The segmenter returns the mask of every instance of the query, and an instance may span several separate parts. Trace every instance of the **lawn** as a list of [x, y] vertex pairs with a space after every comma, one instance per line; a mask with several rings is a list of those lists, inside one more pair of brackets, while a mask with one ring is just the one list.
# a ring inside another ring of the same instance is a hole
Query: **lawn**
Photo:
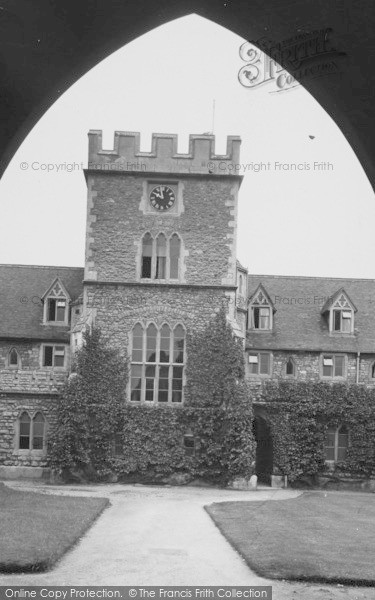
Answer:
[[59, 496], [17, 491], [7, 487], [0, 482], [0, 572], [20, 572], [43, 571], [49, 568], [80, 538], [109, 503], [108, 499]]
[[324, 492], [307, 492], [300, 497], [290, 500], [258, 502], [233, 502], [215, 503], [205, 508], [221, 532], [257, 574], [268, 578], [361, 585], [375, 585], [375, 494]]

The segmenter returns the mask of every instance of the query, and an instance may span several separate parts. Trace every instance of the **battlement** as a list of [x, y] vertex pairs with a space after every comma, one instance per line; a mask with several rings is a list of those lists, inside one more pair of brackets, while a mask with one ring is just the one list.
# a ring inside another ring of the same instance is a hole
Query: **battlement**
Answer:
[[188, 173], [229, 175], [238, 175], [239, 171], [240, 148], [241, 140], [239, 136], [227, 136], [227, 151], [225, 155], [215, 154], [215, 136], [210, 134], [194, 135], [189, 135], [189, 152], [185, 154], [177, 152], [178, 135], [174, 134], [166, 134], [154, 133], [152, 137], [151, 152], [140, 152], [140, 132], [114, 131], [114, 150], [106, 150], [102, 148], [102, 130], [90, 130], [88, 134], [89, 142], [88, 168], [99, 171], [120, 171]]

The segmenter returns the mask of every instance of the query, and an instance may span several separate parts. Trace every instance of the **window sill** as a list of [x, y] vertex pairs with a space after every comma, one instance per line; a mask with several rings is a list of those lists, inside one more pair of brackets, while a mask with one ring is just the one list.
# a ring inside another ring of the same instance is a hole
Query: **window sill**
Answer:
[[261, 379], [268, 379], [272, 377], [272, 375], [270, 374], [252, 374], [252, 373], [248, 375], [250, 377], [248, 378]]
[[31, 450], [21, 449], [18, 449], [14, 450], [13, 455], [21, 457], [31, 457], [29, 458], [43, 457], [47, 455], [47, 451], [45, 449], [41, 450]]

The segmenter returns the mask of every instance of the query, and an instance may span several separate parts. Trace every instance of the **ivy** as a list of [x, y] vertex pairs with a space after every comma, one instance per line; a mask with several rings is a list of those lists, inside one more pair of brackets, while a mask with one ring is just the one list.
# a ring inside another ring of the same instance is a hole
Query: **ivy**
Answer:
[[[65, 387], [58, 410], [58, 426], [51, 437], [50, 452], [52, 468], [66, 477], [78, 470], [85, 478], [100, 480], [115, 474], [119, 479], [150, 482], [162, 482], [174, 475], [181, 475], [185, 481], [200, 478], [225, 485], [236, 476], [246, 477], [250, 475], [255, 453], [255, 443], [252, 433], [253, 414], [249, 391], [244, 379], [243, 349], [240, 341], [236, 339], [226, 320], [225, 312], [221, 310], [202, 333], [187, 335], [186, 399], [183, 405], [169, 406], [158, 405], [140, 406], [126, 402], [126, 387], [129, 365], [126, 356], [120, 356], [117, 350], [111, 349], [99, 330], [95, 329], [86, 335], [84, 345], [76, 354], [74, 375]], [[187, 434], [193, 437], [195, 445], [191, 456], [184, 447], [184, 438]], [[113, 436], [116, 432], [121, 437], [121, 451], [114, 456]]]
[[356, 385], [295, 382], [266, 382], [258, 398], [267, 403], [274, 448], [274, 473], [287, 475], [292, 482], [305, 475], [315, 476], [327, 471], [324, 460], [324, 442], [328, 426], [346, 425], [350, 432], [350, 441], [346, 459], [336, 464], [333, 475], [370, 477], [375, 475], [375, 452], [374, 448], [375, 430], [375, 390]]
[[100, 479], [111, 473], [113, 456], [113, 434], [122, 428], [124, 420], [124, 396], [128, 375], [127, 359], [109, 346], [107, 341], [102, 336], [100, 329], [93, 329], [85, 334], [83, 347], [76, 352], [71, 376], [64, 389], [57, 409], [57, 427], [50, 437], [49, 450], [51, 467], [63, 474], [73, 470], [80, 470], [88, 479]]

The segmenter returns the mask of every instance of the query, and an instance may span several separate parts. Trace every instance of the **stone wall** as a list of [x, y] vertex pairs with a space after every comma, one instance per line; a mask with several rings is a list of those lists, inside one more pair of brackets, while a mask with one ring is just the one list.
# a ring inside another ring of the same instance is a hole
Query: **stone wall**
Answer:
[[[140, 280], [141, 243], [144, 234], [149, 231], [153, 237], [162, 231], [167, 237], [175, 233], [179, 234], [183, 246], [180, 282], [189, 284], [222, 285], [236, 285], [236, 228], [237, 194], [239, 182], [236, 178], [211, 176], [199, 177], [178, 176], [174, 180], [178, 198], [176, 212], [161, 213], [149, 207], [148, 198], [150, 177], [131, 174], [96, 173], [88, 176], [89, 197], [88, 202], [86, 254], [87, 258], [85, 278], [101, 281], [113, 281], [134, 282]], [[168, 183], [169, 178], [159, 179], [159, 183]]]
[[47, 423], [47, 434], [53, 427], [56, 421], [56, 409], [58, 400], [58, 396], [53, 394], [49, 395], [33, 395], [31, 394], [25, 395], [0, 393], [0, 464], [4, 467], [44, 467], [47, 463], [47, 457], [46, 452], [31, 450], [17, 450], [17, 442], [16, 438], [17, 430], [17, 420], [21, 413], [25, 410], [31, 415], [38, 411], [42, 411]]
[[[322, 377], [322, 353], [318, 352], [303, 352], [273, 351], [271, 354], [271, 376], [265, 376], [251, 375], [249, 369], [248, 356], [246, 356], [246, 371], [249, 382], [253, 383], [254, 387], [258, 387], [260, 382], [271, 379], [279, 380], [279, 379], [309, 382], [315, 382], [319, 381], [334, 382], [353, 384], [357, 382], [357, 355], [348, 353], [346, 356], [346, 378], [336, 377], [332, 378]], [[375, 360], [375, 355], [363, 355], [360, 357], [359, 378], [359, 383], [369, 386], [375, 386], [375, 380], [371, 376], [371, 367]], [[295, 366], [295, 376], [286, 375], [286, 365], [289, 357], [293, 359]], [[328, 351], [323, 354], [330, 354]]]
[[121, 349], [128, 349], [129, 343], [129, 332], [138, 321], [145, 324], [153, 321], [158, 327], [165, 322], [174, 327], [176, 323], [181, 323], [186, 327], [188, 332], [203, 330], [222, 305], [228, 306], [229, 302], [224, 289], [216, 288], [203, 288], [183, 286], [164, 286], [160, 285], [146, 286], [89, 284], [85, 286], [85, 303], [88, 310], [94, 311], [96, 315], [95, 322], [110, 339], [112, 345]]

